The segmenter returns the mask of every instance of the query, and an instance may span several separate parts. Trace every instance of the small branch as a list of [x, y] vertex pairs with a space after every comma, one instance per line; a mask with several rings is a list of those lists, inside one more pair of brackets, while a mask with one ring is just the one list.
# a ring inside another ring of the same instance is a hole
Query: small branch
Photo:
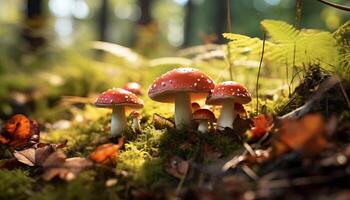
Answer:
[[350, 12], [350, 7], [345, 6], [338, 4], [333, 3], [325, 0], [317, 0], [322, 3], [338, 9], [345, 11]]
[[182, 190], [183, 185], [188, 173], [189, 169], [190, 168], [187, 168], [182, 176], [180, 181], [177, 187], [175, 192], [177, 195], [180, 194], [181, 188]]
[[265, 31], [263, 37], [263, 41], [262, 52], [261, 57], [259, 65], [257, 78], [256, 85], [256, 100], [257, 98], [256, 102], [257, 100], [256, 107], [256, 114], [260, 113], [259, 112], [258, 108], [259, 102], [258, 100], [259, 96], [258, 89], [259, 91], [259, 80], [261, 68], [264, 56], [265, 45], [266, 37], [266, 33]]

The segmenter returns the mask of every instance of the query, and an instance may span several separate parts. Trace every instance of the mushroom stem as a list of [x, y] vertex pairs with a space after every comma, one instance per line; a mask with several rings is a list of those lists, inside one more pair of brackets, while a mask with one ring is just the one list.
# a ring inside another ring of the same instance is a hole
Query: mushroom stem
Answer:
[[189, 93], [184, 92], [180, 92], [175, 94], [175, 124], [177, 129], [182, 129], [191, 124], [192, 114], [191, 109], [192, 111], [191, 104], [191, 98]]
[[140, 130], [140, 126], [139, 119], [137, 117], [133, 117], [132, 120], [132, 125], [131, 126], [134, 131], [136, 130]]
[[127, 127], [125, 114], [125, 110], [124, 106], [117, 106], [113, 107], [111, 122], [111, 137], [118, 136], [122, 135], [122, 133], [126, 128]]
[[220, 110], [220, 115], [218, 120], [217, 127], [220, 130], [224, 130], [225, 128], [226, 127], [233, 128], [233, 123], [236, 116], [236, 112], [234, 110], [234, 102], [231, 100], [225, 100], [222, 105], [221, 112]]
[[200, 120], [199, 123], [198, 128], [197, 130], [201, 133], [205, 133], [209, 132], [208, 125], [208, 120]]

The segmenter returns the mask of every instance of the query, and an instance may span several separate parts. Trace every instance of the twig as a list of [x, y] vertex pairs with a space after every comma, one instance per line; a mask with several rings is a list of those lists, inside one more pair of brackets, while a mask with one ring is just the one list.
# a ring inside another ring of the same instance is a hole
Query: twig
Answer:
[[258, 107], [259, 103], [258, 99], [259, 101], [259, 92], [258, 94], [259, 88], [259, 80], [261, 68], [264, 56], [265, 45], [266, 37], [266, 33], [265, 31], [263, 37], [263, 41], [262, 52], [261, 57], [259, 65], [257, 78], [256, 85], [256, 97], [257, 101], [256, 106], [256, 114], [260, 113], [259, 112]]
[[252, 155], [252, 156], [256, 156], [256, 155], [254, 151], [250, 145], [248, 143], [244, 142], [243, 144], [244, 148], [248, 151], [246, 152], [250, 152], [248, 153]]
[[179, 194], [181, 190], [185, 180], [187, 176], [187, 174], [189, 170], [189, 168], [187, 168], [182, 176], [180, 181], [176, 189], [175, 193], [178, 194]]
[[338, 4], [334, 4], [336, 3], [329, 2], [325, 0], [317, 0], [320, 2], [335, 8], [345, 11], [350, 12], [350, 7], [345, 6]]
[[253, 180], [256, 182], [258, 182], [259, 178], [259, 177], [251, 168], [246, 165], [244, 165], [241, 167], [244, 172]]

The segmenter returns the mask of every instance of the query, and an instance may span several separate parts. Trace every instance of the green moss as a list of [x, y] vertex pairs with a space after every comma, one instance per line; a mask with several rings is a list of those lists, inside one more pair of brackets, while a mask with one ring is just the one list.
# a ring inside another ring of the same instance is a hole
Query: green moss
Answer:
[[129, 143], [127, 144], [125, 144], [125, 151], [123, 151], [120, 153], [119, 160], [117, 167], [117, 169], [126, 170], [134, 173], [138, 173], [142, 166], [146, 160], [146, 159], [150, 159], [150, 157], [149, 153], [143, 150], [137, 149], [138, 148], [134, 145]]
[[89, 200], [108, 199], [112, 200], [116, 199], [120, 199], [119, 194], [124, 188], [118, 184], [110, 187], [105, 186], [105, 181], [95, 180], [95, 173], [91, 171], [88, 171], [83, 173], [76, 179], [69, 182], [61, 182], [47, 183], [44, 188], [40, 191], [34, 194], [29, 200], [63, 200], [61, 199], [68, 200]]
[[13, 199], [20, 200], [24, 200], [28, 198], [32, 193], [32, 189], [33, 179], [28, 176], [28, 173], [20, 170], [10, 171], [4, 170], [0, 170], [0, 199], [9, 200], [15, 200]]
[[89, 121], [86, 123], [78, 123], [74, 125], [71, 128], [62, 130], [56, 130], [51, 132], [43, 137], [43, 141], [48, 142], [59, 143], [65, 140], [69, 140], [68, 141], [66, 148], [68, 154], [72, 156], [87, 156], [89, 152], [93, 150], [98, 143], [94, 144], [90, 144], [94, 141], [97, 141], [103, 137], [107, 138], [109, 135], [109, 131], [108, 127], [110, 122], [110, 113], [106, 116], [101, 117], [94, 121]]

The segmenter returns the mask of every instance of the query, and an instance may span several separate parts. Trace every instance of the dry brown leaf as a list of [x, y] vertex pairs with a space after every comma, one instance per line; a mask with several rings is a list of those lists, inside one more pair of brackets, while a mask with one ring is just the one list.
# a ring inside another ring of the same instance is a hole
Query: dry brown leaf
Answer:
[[29, 166], [42, 166], [45, 161], [50, 155], [51, 154], [57, 150], [57, 149], [65, 147], [65, 143], [61, 144], [51, 144], [37, 143], [39, 144], [35, 144], [33, 147], [19, 151], [15, 151], [14, 156], [18, 161]]
[[164, 117], [156, 113], [154, 113], [153, 118], [154, 127], [157, 129], [172, 128], [176, 127], [175, 126], [175, 123], [171, 120]]
[[77, 177], [81, 171], [92, 166], [92, 165], [91, 161], [87, 160], [86, 158], [80, 157], [66, 158], [66, 156], [62, 150], [59, 150], [54, 153], [51, 154], [44, 163], [43, 165], [44, 169], [44, 172], [42, 176], [45, 181], [49, 181], [56, 177], [58, 177], [63, 180], [68, 181], [69, 181]]

